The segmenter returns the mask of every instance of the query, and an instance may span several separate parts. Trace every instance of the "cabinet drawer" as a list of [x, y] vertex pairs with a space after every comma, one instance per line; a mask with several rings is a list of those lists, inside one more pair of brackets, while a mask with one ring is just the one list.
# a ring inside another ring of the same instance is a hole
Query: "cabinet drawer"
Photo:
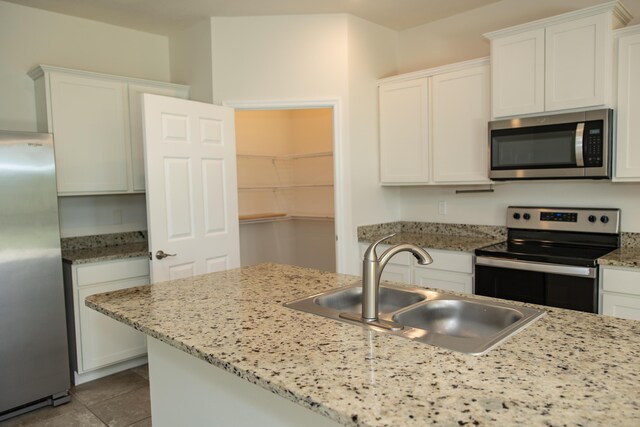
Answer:
[[619, 295], [608, 294], [604, 293], [602, 301], [603, 301], [602, 314], [630, 320], [640, 320], [640, 297]]
[[149, 260], [145, 257], [141, 257], [131, 259], [108, 262], [102, 262], [93, 264], [81, 265], [77, 267], [77, 286], [79, 287], [99, 283], [109, 282], [143, 276], [149, 276]]
[[603, 268], [602, 275], [603, 273], [603, 290], [609, 292], [617, 292], [640, 296], [640, 270], [628, 270], [608, 268]]
[[437, 270], [430, 270], [426, 268], [419, 268], [421, 269], [416, 269], [413, 284], [420, 287], [424, 287], [434, 289], [439, 289], [447, 291], [452, 291], [471, 294], [472, 288], [473, 279], [471, 274], [454, 273]]
[[426, 266], [420, 265], [414, 260], [417, 269], [442, 270], [447, 271], [471, 274], [473, 271], [473, 257], [470, 253], [449, 251], [424, 248], [430, 254], [434, 262]]

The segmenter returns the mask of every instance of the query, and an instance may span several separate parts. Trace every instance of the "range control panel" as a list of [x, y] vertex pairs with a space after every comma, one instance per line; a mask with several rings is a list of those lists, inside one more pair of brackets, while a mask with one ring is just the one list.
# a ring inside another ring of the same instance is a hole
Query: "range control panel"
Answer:
[[507, 227], [517, 229], [547, 230], [585, 232], [615, 234], [619, 233], [620, 215], [620, 210], [612, 208], [554, 208], [510, 206], [507, 211]]

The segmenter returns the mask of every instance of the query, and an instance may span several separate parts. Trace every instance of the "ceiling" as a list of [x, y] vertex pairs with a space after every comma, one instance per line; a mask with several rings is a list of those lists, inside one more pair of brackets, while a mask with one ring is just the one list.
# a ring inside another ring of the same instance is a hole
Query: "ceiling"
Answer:
[[213, 16], [224, 16], [222, 17], [302, 14], [349, 13], [367, 20], [395, 30], [403, 30], [477, 8], [501, 0], [5, 0], [9, 2], [59, 13], [163, 35], [169, 35], [174, 31], [185, 28], [198, 21]]

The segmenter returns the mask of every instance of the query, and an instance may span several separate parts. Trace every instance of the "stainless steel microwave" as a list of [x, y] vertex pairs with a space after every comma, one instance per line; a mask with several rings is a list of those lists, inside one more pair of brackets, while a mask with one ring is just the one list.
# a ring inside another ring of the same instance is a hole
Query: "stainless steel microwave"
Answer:
[[588, 111], [495, 121], [489, 122], [490, 168], [489, 177], [494, 180], [548, 179], [611, 179], [613, 109], [602, 109]]

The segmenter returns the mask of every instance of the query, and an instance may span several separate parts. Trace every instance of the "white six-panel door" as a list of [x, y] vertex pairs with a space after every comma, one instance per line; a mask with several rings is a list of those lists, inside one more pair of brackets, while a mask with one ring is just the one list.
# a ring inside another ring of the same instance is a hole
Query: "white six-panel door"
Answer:
[[[149, 236], [149, 249], [152, 254], [150, 273], [152, 283], [240, 267], [237, 197], [234, 110], [226, 107], [156, 95], [144, 94], [143, 99], [147, 213]], [[156, 255], [158, 250], [171, 255], [160, 260]]]

